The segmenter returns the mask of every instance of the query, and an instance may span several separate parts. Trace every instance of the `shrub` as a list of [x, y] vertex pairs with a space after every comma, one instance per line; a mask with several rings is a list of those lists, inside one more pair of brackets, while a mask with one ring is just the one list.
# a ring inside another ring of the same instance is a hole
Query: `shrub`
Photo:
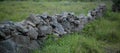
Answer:
[[120, 12], [120, 0], [112, 0], [113, 4], [112, 7], [112, 11], [116, 12]]

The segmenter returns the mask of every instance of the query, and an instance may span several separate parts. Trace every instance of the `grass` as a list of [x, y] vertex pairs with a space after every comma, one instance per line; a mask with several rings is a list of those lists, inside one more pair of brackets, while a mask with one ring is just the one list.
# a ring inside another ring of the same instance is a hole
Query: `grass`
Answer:
[[[111, 12], [108, 8], [108, 10], [103, 17], [96, 20], [86, 25], [84, 29], [83, 29], [81, 33], [76, 33], [65, 35], [64, 37], [60, 38], [56, 41], [52, 41], [55, 40], [50, 37], [45, 44], [45, 48], [44, 46], [40, 52], [41, 53], [105, 53], [109, 52], [114, 53], [119, 53], [120, 51], [120, 35], [119, 31], [120, 31], [118, 27], [120, 27], [119, 21], [120, 21], [119, 17], [120, 18], [119, 14], [120, 14], [120, 13], [117, 13]], [[115, 20], [112, 19], [115, 18]]]
[[88, 52], [95, 53], [99, 53], [97, 52], [102, 53], [103, 51], [103, 49], [101, 49], [101, 45], [100, 44], [102, 43], [97, 41], [93, 38], [86, 37], [82, 35], [81, 35], [78, 33], [75, 33], [67, 35], [62, 38], [60, 38], [56, 41], [53, 41], [53, 39], [49, 38], [45, 44], [45, 48], [44, 46], [43, 49], [39, 52], [44, 53], [90, 53]]
[[[46, 39], [43, 48], [40, 50], [35, 50], [35, 52], [33, 53], [105, 53], [110, 52], [115, 53], [120, 52], [120, 32], [119, 34], [120, 30], [120, 13], [116, 13], [111, 11], [110, 6], [111, 8], [111, 2], [104, 2], [107, 4], [107, 8], [108, 8], [105, 14], [102, 18], [99, 18], [88, 24], [85, 27], [80, 34], [76, 32], [71, 34], [68, 34], [64, 36], [61, 38], [53, 38], [56, 36], [50, 35], [49, 34], [47, 41]], [[27, 18], [31, 13], [37, 14], [41, 14], [45, 12], [47, 12], [51, 15], [53, 15], [57, 13], [61, 13], [66, 11], [67, 12], [75, 12], [77, 16], [78, 15], [82, 13], [85, 14], [90, 10], [96, 7], [100, 2], [67, 2], [69, 1], [61, 2], [39, 2], [23, 1], [15, 2], [17, 1], [10, 2], [12, 1], [3, 1], [5, 2], [0, 2], [0, 21], [11, 20], [17, 22], [15, 21], [20, 21]]]
[[[93, 9], [96, 5], [97, 7], [98, 3], [92, 2], [88, 2], [84, 3], [80, 2], [66, 2], [68, 1], [64, 2], [38, 2], [26, 1], [22, 1], [16, 2], [18, 1], [11, 1], [13, 2], [9, 1], [3, 1], [5, 2], [0, 2], [0, 21], [12, 20], [13, 21], [20, 21], [26, 18], [31, 14], [33, 13], [36, 14], [41, 14], [47, 12], [51, 15], [53, 15], [57, 13], [70, 12], [75, 12], [77, 14], [83, 13], [83, 14], [88, 12], [88, 10]], [[90, 8], [89, 5], [92, 5]]]

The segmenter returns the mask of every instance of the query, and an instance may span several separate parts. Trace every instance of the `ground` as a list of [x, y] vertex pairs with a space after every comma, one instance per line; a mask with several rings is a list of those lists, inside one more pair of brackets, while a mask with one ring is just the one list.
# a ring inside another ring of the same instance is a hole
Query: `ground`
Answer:
[[[99, 18], [88, 24], [85, 27], [80, 33], [75, 32], [71, 34], [68, 34], [64, 36], [61, 38], [59, 38], [56, 40], [53, 35], [49, 35], [47, 41], [46, 39], [42, 49], [40, 50], [35, 50], [34, 53], [111, 53], [120, 53], [120, 32], [119, 34], [120, 30], [120, 13], [115, 12], [117, 13], [111, 11], [111, 2], [107, 1], [109, 2], [103, 2], [101, 3], [106, 3], [107, 7], [107, 11], [105, 13], [103, 17]], [[53, 15], [57, 13], [59, 14], [63, 12], [73, 12], [78, 16], [80, 14], [84, 14], [86, 15], [88, 11], [93, 9], [94, 8], [98, 6], [101, 2], [70, 2], [66, 1], [58, 2], [40, 2], [22, 1], [18, 1], [20, 2], [14, 1], [3, 1], [5, 2], [0, 2], [0, 21], [6, 21], [10, 20], [16, 22], [21, 21], [25, 19], [31, 14], [41, 14], [47, 12], [51, 15]]]

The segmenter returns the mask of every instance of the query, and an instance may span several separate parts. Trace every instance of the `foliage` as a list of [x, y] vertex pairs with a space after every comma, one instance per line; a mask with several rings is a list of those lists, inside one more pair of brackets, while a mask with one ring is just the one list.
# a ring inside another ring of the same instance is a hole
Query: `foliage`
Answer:
[[120, 12], [120, 0], [112, 0], [113, 4], [112, 6], [112, 10], [115, 12]]
[[118, 5], [119, 3], [120, 5], [120, 0], [112, 0], [113, 3]]
[[119, 34], [120, 36], [119, 30], [120, 32], [120, 23], [119, 25], [120, 18], [119, 13], [115, 13], [111, 11], [108, 8], [108, 10], [102, 18], [98, 18], [98, 19], [86, 25], [84, 29], [83, 29], [81, 33], [75, 33], [77, 32], [70, 34], [64, 36], [64, 37], [56, 39], [50, 37], [54, 37], [52, 36], [51, 36], [48, 38], [46, 44], [45, 42], [45, 47], [43, 47], [43, 49], [39, 52], [42, 53], [105, 53], [110, 52], [115, 53], [119, 53], [120, 49], [120, 45], [119, 47], [120, 42], [118, 41], [120, 41], [120, 37]]

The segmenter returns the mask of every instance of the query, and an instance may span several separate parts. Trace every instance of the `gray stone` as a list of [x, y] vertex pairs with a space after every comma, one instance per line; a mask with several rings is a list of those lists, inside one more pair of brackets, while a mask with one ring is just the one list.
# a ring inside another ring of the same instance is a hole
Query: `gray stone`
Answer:
[[78, 17], [80, 20], [80, 22], [83, 26], [84, 25], [88, 23], [88, 18], [83, 14], [82, 14]]
[[83, 29], [84, 25], [78, 20], [75, 21], [75, 27], [71, 30], [74, 32], [79, 32]]
[[3, 53], [16, 53], [16, 44], [10, 39], [6, 40], [0, 41], [0, 52]]
[[48, 13], [46, 12], [41, 15], [43, 18], [43, 19], [47, 19], [48, 17]]
[[29, 49], [34, 50], [41, 48], [40, 47], [40, 46], [36, 40], [31, 40], [29, 45], [28, 46]]
[[36, 25], [30, 21], [25, 20], [23, 23], [25, 25], [23, 26], [28, 25], [29, 25], [33, 27], [36, 27]]
[[61, 35], [66, 33], [64, 30], [64, 29], [61, 24], [57, 23], [52, 23], [53, 27], [54, 26], [56, 27], [53, 29], [56, 33], [61, 34]]
[[102, 11], [103, 12], [105, 12], [106, 8], [106, 5], [103, 3], [98, 6]]
[[21, 45], [27, 47], [28, 45], [29, 43], [30, 45], [30, 38], [28, 36], [18, 35], [16, 36], [14, 36], [12, 40], [18, 45]]
[[94, 20], [93, 19], [93, 18], [91, 14], [91, 11], [89, 11], [87, 15], [88, 19], [88, 21]]
[[4, 23], [4, 24], [0, 26], [0, 32], [1, 36], [0, 34], [1, 39], [6, 39], [10, 38], [12, 34], [11, 34], [15, 29], [14, 23], [12, 22], [8, 22]]
[[17, 46], [17, 53], [33, 53], [32, 50], [27, 47], [23, 46]]
[[63, 27], [66, 32], [69, 33], [71, 32], [71, 27], [70, 22], [68, 22], [67, 18], [67, 14], [66, 16], [64, 15], [65, 16], [60, 15], [56, 15], [56, 17], [58, 21]]
[[49, 23], [52, 25], [53, 29], [54, 32], [60, 34], [61, 35], [66, 34], [66, 33], [64, 29], [61, 24], [57, 22], [57, 20], [53, 15], [52, 20], [53, 21]]
[[37, 39], [38, 35], [38, 33], [36, 29], [31, 26], [28, 25], [27, 29], [28, 29], [27, 35], [32, 39]]
[[27, 34], [28, 30], [26, 27], [26, 25], [25, 27], [23, 23], [17, 23], [15, 24], [17, 32], [19, 32], [19, 35], [22, 35], [27, 36], [26, 32]]
[[31, 14], [26, 20], [26, 21], [30, 21], [31, 22], [35, 25], [40, 23], [40, 21], [39, 17], [37, 17], [33, 14]]
[[95, 9], [97, 16], [98, 17], [102, 17], [103, 12], [102, 14], [102, 12], [103, 11], [98, 8]]
[[38, 30], [39, 30], [41, 35], [45, 35], [53, 33], [52, 32], [52, 27], [48, 25], [49, 26], [45, 25], [43, 26], [38, 26]]
[[50, 25], [50, 20], [48, 19], [52, 18], [46, 15], [41, 15], [43, 16], [39, 15], [36, 17], [39, 17], [41, 21], [40, 22], [36, 27], [38, 28], [39, 37], [40, 36], [46, 36], [47, 34], [51, 34], [52, 32], [52, 27]]
[[97, 17], [97, 14], [95, 10], [94, 10], [90, 12], [92, 17], [92, 21], [93, 20]]
[[0, 40], [3, 40], [7, 38], [5, 38], [6, 36], [1, 30], [0, 28], [0, 30]]
[[[46, 23], [47, 21], [47, 25], [45, 26], [43, 25], [41, 28], [39, 25], [39, 28], [40, 30], [44, 30], [45, 31], [45, 27], [47, 29], [48, 27], [47, 26], [51, 26], [52, 26], [53, 32], [53, 33], [64, 34], [65, 30], [64, 32], [64, 29], [60, 23], [58, 23], [57, 18], [55, 16], [49, 17], [51, 16], [47, 16], [47, 18], [42, 17], [42, 20], [43, 18]], [[50, 30], [51, 31], [50, 27], [49, 28]], [[44, 29], [42, 29], [43, 27]], [[41, 31], [41, 32], [42, 32], [43, 31]], [[44, 32], [43, 32], [43, 33], [44, 33]]]
[[[74, 30], [75, 24], [76, 16], [74, 16], [74, 13], [66, 13], [62, 14], [65, 16], [62, 17], [66, 19], [64, 19], [62, 20], [66, 21], [67, 25], [64, 24], [65, 27], [66, 25], [68, 29], [65, 29], [66, 31], [70, 33], [70, 32]], [[65, 18], [65, 17], [66, 17], [67, 18]]]

